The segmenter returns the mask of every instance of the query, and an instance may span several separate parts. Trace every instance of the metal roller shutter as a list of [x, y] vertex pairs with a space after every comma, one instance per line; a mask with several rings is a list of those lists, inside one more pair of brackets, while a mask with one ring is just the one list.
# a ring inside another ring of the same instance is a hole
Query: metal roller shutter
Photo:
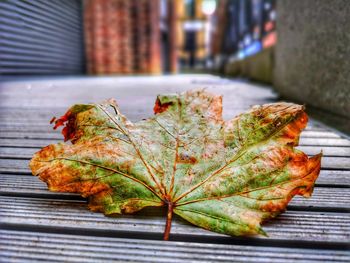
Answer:
[[82, 4], [81, 0], [0, 0], [0, 75], [23, 75], [44, 74], [48, 75], [59, 74], [79, 74], [84, 72], [84, 60], [82, 26]]

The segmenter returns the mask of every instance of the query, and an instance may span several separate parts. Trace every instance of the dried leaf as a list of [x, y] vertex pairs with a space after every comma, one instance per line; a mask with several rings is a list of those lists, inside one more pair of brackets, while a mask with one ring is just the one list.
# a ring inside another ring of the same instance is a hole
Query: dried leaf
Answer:
[[156, 116], [136, 123], [131, 123], [121, 114], [115, 101], [109, 100], [99, 104], [73, 105], [63, 117], [55, 121], [56, 126], [65, 125], [63, 132], [65, 139], [71, 141], [73, 145], [61, 143], [47, 146], [35, 154], [30, 164], [33, 173], [46, 182], [51, 191], [75, 192], [89, 198], [89, 208], [95, 211], [100, 211], [107, 215], [112, 214], [133, 213], [147, 206], [168, 206], [168, 213], [164, 239], [168, 239], [173, 213], [200, 227], [217, 232], [232, 235], [264, 234], [259, 223], [280, 214], [294, 195], [310, 196], [313, 190], [314, 183], [319, 173], [321, 154], [309, 159], [303, 152], [293, 148], [298, 142], [300, 132], [306, 126], [307, 116], [302, 106], [288, 103], [277, 103], [254, 107], [248, 112], [240, 115], [229, 121], [222, 121], [222, 97], [202, 91], [191, 91], [180, 94], [158, 96], [154, 109]]

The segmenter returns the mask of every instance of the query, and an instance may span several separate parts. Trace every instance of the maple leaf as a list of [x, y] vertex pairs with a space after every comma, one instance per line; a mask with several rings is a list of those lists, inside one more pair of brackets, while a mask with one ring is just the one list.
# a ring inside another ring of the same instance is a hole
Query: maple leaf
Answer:
[[59, 143], [47, 146], [35, 154], [30, 164], [33, 174], [38, 176], [47, 183], [50, 191], [75, 192], [89, 198], [89, 209], [96, 211], [100, 211], [107, 215], [113, 214], [132, 213], [149, 206], [168, 206], [168, 211], [164, 239], [169, 238], [173, 212], [193, 224], [212, 231], [232, 235], [265, 234], [259, 223], [280, 214], [294, 195], [310, 196], [320, 169], [321, 154], [309, 159], [304, 153], [294, 148], [298, 143], [299, 134], [306, 125], [308, 118], [301, 105], [286, 103], [278, 103], [255, 106], [249, 111], [225, 122], [222, 118], [222, 97], [203, 91], [189, 91], [184, 93], [171, 95], [158, 95], [154, 109], [156, 116], [133, 124], [121, 114], [115, 101], [109, 100], [99, 104], [73, 105], [66, 114], [55, 122], [56, 126], [65, 125], [63, 132], [65, 140], [70, 140], [72, 144]]

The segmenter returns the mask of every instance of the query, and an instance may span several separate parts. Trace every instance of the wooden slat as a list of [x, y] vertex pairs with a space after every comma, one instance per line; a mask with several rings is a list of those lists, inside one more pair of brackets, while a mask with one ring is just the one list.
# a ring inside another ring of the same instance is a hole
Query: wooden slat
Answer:
[[328, 208], [343, 209], [343, 211], [350, 212], [350, 188], [333, 188], [315, 187], [311, 198], [304, 198], [300, 196], [296, 196], [290, 203], [289, 205], [291, 208], [296, 206], [301, 207], [307, 210], [312, 207], [323, 208], [326, 212]]
[[316, 182], [316, 185], [320, 185], [337, 186], [337, 185], [342, 186], [350, 186], [350, 171], [348, 170], [321, 170], [319, 177]]
[[[63, 136], [60, 132], [54, 132], [54, 130], [50, 131], [52, 132], [46, 132], [52, 129], [53, 125], [47, 125], [47, 131], [45, 132], [38, 132], [22, 131], [24, 132], [19, 131], [3, 132], [0, 134], [0, 138], [19, 139], [19, 138], [38, 139], [53, 139], [62, 140]], [[301, 135], [302, 138], [340, 138], [340, 136], [332, 132], [318, 131], [304, 131]]]
[[[60, 116], [66, 112], [70, 105], [66, 107], [68, 108], [61, 109], [51, 113], [47, 114], [48, 110], [44, 108], [40, 110], [31, 111], [23, 110], [20, 112], [3, 112], [0, 116], [0, 128], [4, 125], [9, 125], [18, 126], [15, 128], [21, 129], [22, 126], [31, 126], [32, 123], [42, 126], [46, 126], [47, 129], [53, 127], [49, 124], [49, 120], [54, 116]], [[126, 100], [117, 100], [125, 107], [121, 107], [122, 113], [126, 115], [126, 117], [133, 121], [138, 121], [142, 119], [147, 118], [153, 115], [152, 106], [154, 102], [152, 99], [150, 103], [147, 107], [140, 107], [140, 102], [138, 101], [126, 103], [127, 98]], [[339, 136], [333, 132], [329, 131], [324, 127], [313, 126], [310, 122], [308, 126], [302, 134], [304, 136], [313, 138], [317, 137], [326, 138], [339, 138]], [[224, 118], [226, 115], [226, 119], [230, 119], [235, 116], [245, 111], [250, 108], [249, 105], [241, 105], [231, 109], [227, 109], [226, 114], [224, 112]], [[26, 132], [25, 128], [22, 129]]]
[[16, 175], [0, 174], [0, 184], [1, 186], [0, 191], [0, 195], [7, 195], [11, 194], [16, 195], [24, 194], [33, 196], [38, 195], [50, 197], [51, 196], [62, 196], [63, 199], [65, 196], [69, 196], [73, 199], [79, 199], [79, 195], [75, 194], [65, 193], [59, 193], [48, 191], [46, 184], [34, 176]]
[[[350, 147], [350, 141], [346, 139], [330, 138], [301, 138], [299, 142], [300, 147], [301, 146], [317, 146], [321, 148], [322, 146], [329, 147], [335, 146], [346, 147]], [[4, 146], [35, 147], [41, 147], [45, 146], [49, 144], [55, 143], [59, 140], [55, 139], [13, 139], [11, 140], [3, 139], [4, 138], [0, 139], [0, 146]]]
[[[350, 187], [350, 171], [346, 170], [321, 170], [319, 177], [316, 182], [316, 186], [329, 187], [333, 186], [336, 187]], [[0, 179], [6, 180], [8, 182], [12, 182], [10, 181], [16, 182], [16, 187], [20, 188], [23, 187], [24, 189], [28, 186], [26, 184], [27, 180], [32, 180], [36, 184], [42, 184], [39, 180], [31, 175], [30, 171], [28, 169], [28, 173], [14, 173], [8, 174], [4, 173], [0, 173]], [[16, 192], [16, 189], [12, 189], [13, 192]], [[10, 178], [11, 175], [14, 178]]]
[[39, 150], [38, 148], [20, 148], [4, 147], [0, 147], [0, 159], [4, 158], [9, 159], [25, 159], [30, 160], [33, 155], [33, 154]]
[[[304, 198], [300, 196], [296, 196], [289, 205], [290, 210], [294, 207], [302, 207], [306, 210], [311, 207], [327, 210], [327, 209], [336, 210], [350, 210], [350, 188], [340, 188], [320, 187], [316, 187], [311, 198]], [[80, 199], [79, 195], [72, 194], [60, 193], [48, 191], [45, 183], [40, 181], [39, 179], [33, 176], [8, 175], [4, 174], [0, 174], [0, 185], [1, 183], [0, 195], [20, 195], [33, 196], [35, 195], [45, 197], [55, 196], [59, 198], [59, 196], [66, 197], [68, 196], [72, 199]], [[344, 181], [349, 185], [350, 174]]]
[[[297, 148], [303, 151], [308, 155], [312, 156], [317, 154], [321, 152], [322, 149], [323, 155], [323, 156], [328, 157], [350, 157], [350, 147], [329, 147], [307, 146], [301, 146]], [[14, 158], [14, 159], [18, 158], [27, 159], [29, 160], [35, 152], [36, 152], [40, 149], [39, 147], [35, 148], [22, 148], [4, 147], [0, 147], [0, 158]], [[52, 133], [51, 137], [57, 136], [61, 136], [60, 134], [56, 134]], [[35, 138], [34, 132], [32, 138]]]
[[350, 145], [350, 141], [347, 139], [329, 138], [300, 138], [299, 145], [306, 146], [345, 146], [349, 147]]
[[[35, 126], [32, 125], [32, 123], [18, 123], [17, 124], [15, 120], [11, 121], [3, 122], [2, 123], [0, 119], [0, 135], [9, 134], [13, 132], [21, 134], [30, 133], [35, 134], [33, 133], [38, 133], [38, 137], [42, 134], [56, 134], [60, 140], [61, 139], [63, 138], [59, 129], [55, 130], [53, 130], [53, 126], [49, 124], [49, 119], [47, 119], [46, 123], [35, 123]], [[311, 127], [306, 129], [306, 131], [316, 131], [323, 132], [328, 131], [324, 128], [319, 128]], [[52, 114], [49, 116], [61, 116], [61, 114]], [[135, 116], [131, 118], [129, 119], [133, 121], [137, 120]], [[1, 113], [1, 108], [0, 111]]]
[[[88, 211], [85, 201], [76, 201], [41, 199], [13, 197], [0, 197], [0, 214], [1, 212], [0, 224], [16, 226], [25, 226], [29, 228], [39, 226], [49, 228], [61, 229], [64, 231], [73, 228], [83, 230], [93, 229], [101, 231], [109, 231], [115, 233], [115, 236], [119, 236], [137, 234], [153, 234], [160, 237], [164, 229], [165, 221], [163, 216], [138, 213], [137, 215], [126, 215], [115, 217], [107, 217], [100, 213], [95, 213]], [[265, 224], [264, 228], [269, 235], [268, 239], [264, 237], [253, 237], [252, 239], [266, 239], [266, 244], [271, 240], [297, 240], [308, 241], [345, 243], [350, 242], [350, 213], [307, 212], [303, 211], [287, 211], [270, 222]], [[172, 229], [172, 234], [178, 236], [200, 238], [206, 237], [227, 238], [227, 236], [207, 231], [197, 227], [190, 225], [179, 218], [175, 217]]]
[[[310, 249], [291, 248], [271, 247], [264, 246], [260, 247], [237, 245], [213, 244], [208, 244], [188, 242], [168, 242], [134, 239], [126, 239], [102, 237], [90, 237], [78, 235], [66, 235], [54, 233], [35, 233], [19, 231], [4, 230], [0, 230], [0, 234], [1, 238], [0, 243], [0, 256], [8, 262], [19, 262], [35, 260], [73, 262], [108, 262], [118, 260], [122, 261], [145, 262], [240, 262], [257, 262], [262, 258], [267, 262], [285, 262], [346, 261], [350, 261], [350, 253], [345, 251]], [[57, 250], [58, 246], [61, 250]]]
[[308, 138], [306, 137], [313, 138], [340, 138], [340, 135], [336, 134], [335, 132], [329, 131], [321, 131], [317, 130], [315, 131], [305, 130], [301, 132], [301, 137]]
[[4, 132], [0, 134], [0, 138], [7, 139], [47, 139], [62, 140], [63, 138], [62, 134], [61, 134], [57, 132], [42, 133], [24, 132]]
[[329, 147], [321, 146], [323, 147], [315, 146], [299, 146], [298, 149], [305, 152], [307, 154], [312, 156], [318, 154], [322, 149], [323, 155], [324, 156], [331, 156], [346, 157], [350, 157], [350, 147], [341, 147], [343, 146], [335, 147]]
[[321, 161], [321, 167], [325, 169], [350, 169], [350, 158], [348, 157], [328, 157], [324, 156]]
[[[322, 158], [321, 167], [324, 169], [350, 169], [350, 158], [346, 157], [324, 157]], [[28, 171], [28, 160], [5, 159], [0, 159], [0, 169], [4, 168], [7, 169], [11, 169], [11, 168], [15, 171]], [[49, 144], [49, 143], [40, 145], [45, 146]]]

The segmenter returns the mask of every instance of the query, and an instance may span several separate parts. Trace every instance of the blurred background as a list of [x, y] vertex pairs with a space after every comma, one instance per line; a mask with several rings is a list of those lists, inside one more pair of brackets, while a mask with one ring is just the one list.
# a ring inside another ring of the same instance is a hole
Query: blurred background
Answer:
[[100, 75], [115, 74], [155, 74], [185, 72], [205, 70], [225, 71], [225, 65], [261, 52], [274, 46], [276, 42], [275, 22], [276, 18], [275, 0], [102, 0], [64, 0], [44, 1], [6, 0], [0, 3], [0, 18], [1, 53], [0, 75], [45, 74], [96, 74]]
[[317, 0], [313, 1], [273, 0], [50, 0], [0, 0], [0, 78], [27, 76], [62, 75], [99, 75], [152, 75], [186, 73], [209, 73], [223, 76], [244, 78], [273, 86], [280, 96], [298, 102], [307, 104], [345, 120], [345, 126], [349, 126], [350, 97], [349, 93], [350, 77], [350, 35], [348, 26], [350, 22], [350, 2], [345, 0]]

